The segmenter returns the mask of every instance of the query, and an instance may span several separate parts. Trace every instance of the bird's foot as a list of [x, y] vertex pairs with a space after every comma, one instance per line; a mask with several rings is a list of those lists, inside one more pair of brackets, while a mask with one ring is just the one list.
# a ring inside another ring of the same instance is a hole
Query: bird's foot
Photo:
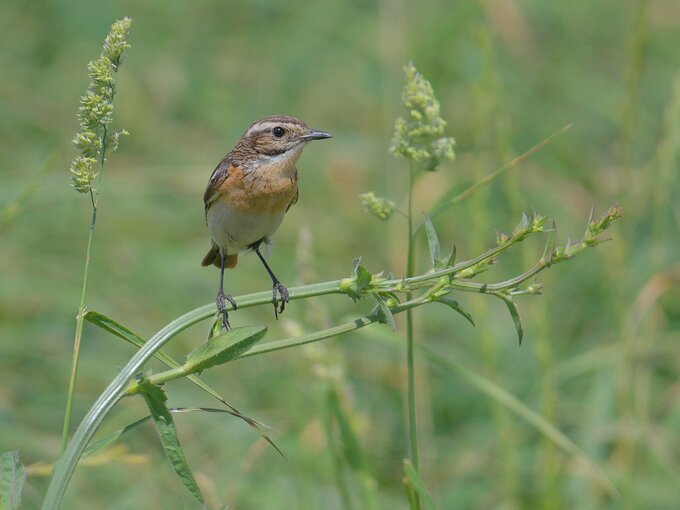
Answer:
[[[275, 314], [276, 319], [278, 320], [278, 315], [285, 310], [285, 306], [289, 301], [289, 293], [287, 288], [279, 282], [275, 281], [273, 285], [273, 303]], [[277, 300], [277, 294], [281, 297]]]
[[225, 329], [228, 330], [230, 329], [230, 324], [228, 318], [228, 313], [226, 307], [226, 302], [229, 302], [232, 306], [235, 311], [237, 306], [235, 301], [231, 295], [226, 294], [221, 290], [217, 293], [216, 302], [218, 312], [222, 317], [222, 323]]

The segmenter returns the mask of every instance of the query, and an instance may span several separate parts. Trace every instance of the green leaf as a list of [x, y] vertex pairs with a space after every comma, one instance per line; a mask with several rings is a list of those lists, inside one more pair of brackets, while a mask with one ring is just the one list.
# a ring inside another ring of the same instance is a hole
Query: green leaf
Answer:
[[245, 327], [235, 328], [224, 333], [199, 346], [189, 354], [186, 361], [183, 366], [183, 371], [187, 374], [201, 371], [214, 366], [228, 362], [242, 355], [252, 348], [257, 342], [263, 338], [267, 331], [267, 327], [263, 326], [257, 326], [253, 327]]
[[26, 476], [25, 468], [19, 461], [19, 457], [18, 450], [14, 450], [3, 453], [0, 457], [0, 507], [4, 510], [15, 510], [19, 508], [23, 488]]
[[380, 322], [389, 325], [394, 332], [396, 329], [396, 322], [391, 310], [390, 309], [380, 295], [375, 295], [375, 297], [380, 314]]
[[178, 437], [175, 425], [170, 412], [166, 405], [167, 397], [161, 387], [149, 383], [147, 379], [141, 379], [140, 384], [140, 391], [146, 402], [156, 426], [162, 446], [173, 468], [185, 486], [199, 502], [204, 503], [204, 499], [189, 467]]
[[101, 313], [89, 310], [86, 313], [84, 317], [87, 321], [119, 337], [140, 348], [145, 342], [144, 340], [129, 329], [113, 319]]
[[465, 318], [474, 328], [475, 326], [474, 321], [470, 313], [462, 307], [458, 301], [448, 296], [441, 296], [434, 299], [434, 301], [444, 304], [457, 312]]
[[344, 280], [341, 284], [342, 290], [355, 302], [362, 297], [371, 286], [373, 275], [361, 265], [361, 256], [353, 260], [353, 268], [352, 277]]
[[454, 256], [455, 250], [447, 255], [442, 255], [440, 244], [436, 230], [429, 216], [425, 215], [424, 214], [423, 223], [426, 233], [431, 260], [432, 266], [435, 270], [446, 268], [451, 262], [452, 256]]
[[[85, 315], [85, 319], [91, 323], [107, 331], [120, 338], [124, 339], [138, 348], [140, 348], [144, 345], [145, 341], [135, 333], [113, 319], [101, 313], [92, 311], [88, 311]], [[202, 389], [234, 411], [236, 410], [218, 393], [195, 375], [189, 375], [187, 378], [194, 384]], [[172, 368], [179, 368], [181, 364], [165, 354], [161, 351], [157, 351], [154, 356], [166, 365]]]
[[515, 326], [518, 335], [519, 341], [519, 345], [521, 345], [523, 338], [523, 329], [517, 307], [511, 296], [505, 293], [501, 292], [495, 292], [492, 294], [503, 300], [506, 304]]
[[418, 472], [409, 459], [404, 459], [403, 463], [404, 469], [404, 473], [407, 479], [413, 487], [418, 495], [421, 499], [426, 510], [436, 510], [436, 507]]
[[530, 223], [529, 219], [526, 213], [522, 211], [522, 215], [519, 223], [518, 223], [513, 231], [513, 237], [519, 235], [528, 231]]
[[[151, 414], [145, 417], [127, 425], [120, 429], [89, 445], [83, 452], [83, 458], [94, 455], [94, 454], [118, 441], [123, 435], [151, 419]], [[174, 414], [194, 412], [223, 413], [235, 416], [239, 416], [234, 411], [226, 409], [221, 409], [201, 407], [191, 407], [187, 408], [170, 408], [169, 411]], [[286, 458], [282, 451], [274, 444], [268, 436], [255, 425], [251, 425], [260, 433], [260, 435], [272, 445], [282, 457]]]
[[357, 279], [356, 280], [357, 291], [361, 292], [369, 288], [372, 279], [372, 275], [361, 263], [362, 259], [359, 257], [354, 260], [353, 276]]
[[434, 268], [441, 257], [441, 251], [439, 239], [434, 226], [430, 218], [425, 214], [423, 220], [427, 238], [428, 244], [432, 265]]
[[151, 419], [150, 415], [131, 423], [120, 429], [89, 445], [84, 451], [82, 457], [92, 456], [99, 451], [116, 442], [124, 434], [130, 431]]
[[222, 317], [217, 317], [213, 322], [213, 324], [210, 330], [206, 339], [206, 343], [210, 341], [215, 337], [219, 336], [222, 332], [223, 326]]
[[550, 229], [548, 233], [548, 237], [541, 260], [545, 263], [549, 265], [551, 264], [553, 257], [555, 253], [555, 248], [557, 229], [555, 222], [553, 221]]

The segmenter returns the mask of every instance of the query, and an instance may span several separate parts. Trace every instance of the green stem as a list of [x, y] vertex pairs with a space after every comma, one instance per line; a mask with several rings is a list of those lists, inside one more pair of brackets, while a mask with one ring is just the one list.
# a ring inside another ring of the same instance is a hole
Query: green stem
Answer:
[[[408, 308], [406, 316], [406, 330], [407, 350], [406, 354], [407, 372], [407, 396], [409, 431], [411, 461], [417, 472], [419, 469], [419, 460], [416, 411], [415, 382], [414, 345], [413, 316], [412, 309]], [[408, 196], [408, 208], [407, 212], [408, 232], [408, 251], [406, 275], [407, 279], [413, 277], [415, 272], [415, 242], [413, 228], [413, 216], [412, 212], [413, 200], [413, 192], [415, 177], [415, 170], [411, 166], [410, 173]], [[412, 297], [412, 293], [407, 291], [406, 298], [410, 301]], [[416, 509], [420, 507], [418, 499], [419, 498], [415, 497]]]
[[[360, 329], [381, 320], [381, 315], [375, 311], [363, 316], [326, 329], [290, 338], [268, 342], [256, 346], [234, 359], [241, 359], [276, 351], [292, 348], [327, 339]], [[180, 366], [158, 374], [152, 375], [148, 378], [150, 384], [162, 384], [186, 376], [185, 372]], [[418, 306], [428, 303], [431, 300], [422, 296], [389, 308], [393, 315], [406, 311], [409, 311]], [[139, 393], [139, 383], [135, 380], [125, 389], [124, 396], [131, 396]], [[256, 302], [242, 305], [239, 299], [238, 304], [239, 309], [243, 307], [252, 306], [264, 303]]]
[[99, 188], [104, 167], [106, 150], [107, 128], [108, 127], [104, 126], [100, 140], [99, 169], [98, 176], [94, 191], [91, 186], [89, 192], [92, 208], [92, 213], [88, 236], [81, 291], [81, 298], [77, 317], [76, 330], [74, 340], [71, 371], [69, 383], [65, 413], [62, 431], [61, 446], [61, 454], [63, 455], [67, 447], [72, 411], [72, 407], [76, 383], [80, 349], [84, 322], [89, 271], [89, 267], [91, 259], [92, 247], [96, 223], [99, 197]]
[[[57, 464], [42, 507], [44, 509], [57, 509], [60, 505], [75, 468], [85, 448], [104, 418], [114, 406], [125, 394], [128, 381], [137, 374], [146, 362], [168, 341], [177, 334], [191, 326], [214, 315], [216, 305], [212, 303], [195, 309], [174, 320], [158, 332], [137, 352], [133, 356], [99, 397], [87, 413], [76, 430], [62, 457]], [[340, 287], [341, 280], [337, 280], [290, 289], [290, 299], [298, 299], [343, 292]], [[264, 304], [271, 303], [271, 290], [237, 297], [239, 309]]]
[[[215, 312], [215, 304], [211, 303], [197, 308], [174, 320], [151, 337], [134, 355], [99, 397], [82, 420], [56, 467], [43, 504], [43, 509], [54, 509], [58, 508], [77, 464], [87, 444], [107, 414], [120, 399], [125, 396], [129, 380], [135, 376], [149, 359], [173, 337], [182, 331], [197, 323], [213, 316]], [[255, 347], [241, 357], [247, 357], [317, 341], [361, 328], [377, 321], [379, 317], [373, 313], [353, 321], [321, 331], [295, 338], [266, 343]], [[473, 259], [456, 264], [452, 267], [416, 276], [383, 281], [378, 285], [382, 288], [392, 288], [406, 290], [410, 293], [415, 285], [434, 280], [467, 268], [504, 250], [525, 237], [517, 236]], [[294, 300], [332, 294], [346, 294], [352, 278], [337, 280], [302, 286], [289, 289], [290, 299]], [[236, 297], [239, 309], [271, 303], [271, 291], [265, 291]], [[429, 298], [421, 296], [391, 308], [393, 314], [408, 311], [414, 307], [428, 302]], [[412, 274], [415, 265], [411, 259], [409, 270]], [[415, 422], [415, 405], [410, 405], [413, 415]], [[411, 245], [410, 258], [414, 258], [413, 246]], [[413, 337], [409, 345], [413, 347]], [[413, 450], [417, 456], [417, 448]], [[411, 349], [411, 364], [413, 359]]]
[[97, 213], [96, 202], [93, 202], [92, 215], [89, 229], [84, 268], [84, 272], [81, 292], [81, 296], [74, 340], [71, 371], [61, 440], [61, 453], [63, 454], [67, 447], [68, 437], [72, 412], [72, 406], [77, 374], [79, 356], [84, 320], [86, 305], [86, 297], [91, 256]]

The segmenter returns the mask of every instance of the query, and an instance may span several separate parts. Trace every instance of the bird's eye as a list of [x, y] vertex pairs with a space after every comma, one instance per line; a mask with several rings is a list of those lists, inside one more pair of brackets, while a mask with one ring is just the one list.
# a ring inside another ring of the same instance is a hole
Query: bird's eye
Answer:
[[272, 129], [272, 131], [274, 136], [278, 138], [282, 137], [284, 135], [285, 131], [282, 127], [278, 126]]

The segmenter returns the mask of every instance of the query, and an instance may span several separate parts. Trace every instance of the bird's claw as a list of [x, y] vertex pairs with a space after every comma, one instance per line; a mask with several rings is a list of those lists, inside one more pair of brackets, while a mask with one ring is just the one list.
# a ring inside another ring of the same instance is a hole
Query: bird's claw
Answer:
[[[273, 287], [273, 303], [275, 316], [278, 321], [278, 315], [285, 310], [285, 306], [289, 301], [289, 292], [287, 288], [279, 282], [275, 281]], [[280, 295], [280, 299], [277, 299], [277, 293], [279, 297]]]
[[218, 311], [222, 318], [222, 323], [225, 329], [228, 330], [231, 328], [228, 318], [228, 313], [226, 307], [226, 303], [227, 301], [231, 304], [233, 309], [236, 310], [237, 306], [235, 301], [231, 295], [227, 294], [220, 290], [217, 295], [216, 299], [216, 303]]

